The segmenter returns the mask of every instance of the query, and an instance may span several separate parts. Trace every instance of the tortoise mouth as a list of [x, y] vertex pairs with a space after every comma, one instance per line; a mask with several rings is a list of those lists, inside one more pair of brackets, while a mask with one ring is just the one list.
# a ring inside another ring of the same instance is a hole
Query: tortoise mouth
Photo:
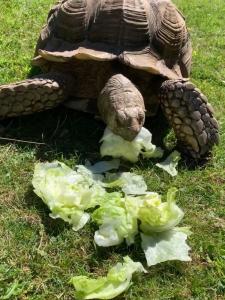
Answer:
[[137, 119], [135, 123], [135, 121], [133, 121], [133, 124], [128, 124], [130, 125], [123, 124], [123, 126], [119, 126], [115, 129], [113, 129], [113, 132], [118, 135], [122, 137], [124, 139], [128, 141], [130, 141], [134, 140], [136, 136], [137, 136], [141, 129], [143, 125], [141, 122], [141, 125]]
[[118, 129], [115, 133], [115, 130], [114, 133], [120, 136], [124, 139], [131, 142], [132, 141], [133, 141], [138, 134], [140, 130], [136, 130], [128, 128], [120, 128], [122, 129]]
[[145, 119], [145, 114], [141, 111], [133, 111], [132, 109], [132, 113], [128, 114], [128, 109], [125, 114], [120, 118], [120, 115], [117, 116], [116, 124], [114, 132], [119, 135], [123, 138], [128, 141], [131, 141], [137, 136], [141, 129], [144, 123]]

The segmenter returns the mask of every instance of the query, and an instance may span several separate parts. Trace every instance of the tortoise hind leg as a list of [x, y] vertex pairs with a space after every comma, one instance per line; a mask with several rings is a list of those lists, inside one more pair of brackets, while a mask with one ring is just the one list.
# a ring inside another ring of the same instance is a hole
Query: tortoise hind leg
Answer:
[[48, 109], [56, 106], [65, 100], [67, 96], [69, 86], [70, 86], [72, 78], [66, 75], [58, 73], [46, 73], [27, 80], [7, 85], [0, 85], [0, 119], [17, 116], [30, 114], [36, 112]]
[[190, 81], [179, 79], [181, 80], [168, 80], [163, 83], [160, 89], [160, 101], [162, 109], [171, 126], [174, 130], [179, 143], [182, 148], [182, 150], [192, 157], [197, 158], [203, 157], [210, 151], [214, 144], [218, 144], [219, 140], [218, 128], [218, 124], [213, 115], [213, 110], [211, 106], [207, 101], [207, 99]]

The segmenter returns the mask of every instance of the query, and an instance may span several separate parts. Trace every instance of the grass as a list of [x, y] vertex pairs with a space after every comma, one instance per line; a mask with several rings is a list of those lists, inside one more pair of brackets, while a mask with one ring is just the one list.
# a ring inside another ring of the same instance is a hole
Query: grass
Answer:
[[[47, 207], [32, 193], [31, 182], [34, 165], [37, 161], [58, 159], [72, 166], [79, 162], [83, 163], [86, 158], [92, 161], [99, 160], [99, 150], [98, 141], [102, 134], [104, 125], [90, 116], [61, 108], [33, 115], [4, 121], [2, 124], [5, 128], [4, 137], [46, 143], [43, 145], [2, 141], [0, 150], [0, 299], [42, 299], [73, 299], [73, 288], [67, 283], [71, 276], [77, 274], [100, 275], [106, 273], [108, 268], [119, 260], [127, 253], [133, 258], [144, 262], [144, 257], [137, 246], [128, 248], [124, 245], [109, 250], [95, 248], [93, 242], [93, 229], [90, 224], [76, 234], [64, 223], [49, 218]], [[184, 225], [191, 225], [193, 233], [190, 239], [193, 262], [187, 263], [169, 262], [150, 268], [148, 275], [139, 275], [135, 277], [135, 284], [123, 295], [117, 299], [141, 299], [145, 300], [184, 299], [225, 299], [225, 121], [225, 71], [224, 67], [225, 57], [224, 21], [225, 3], [221, 0], [210, 1], [206, 0], [176, 0], [175, 2], [185, 15], [192, 38], [194, 51], [193, 58], [192, 79], [206, 94], [213, 105], [220, 124], [221, 140], [220, 145], [214, 149], [212, 160], [204, 167], [189, 170], [184, 162], [180, 164], [178, 177], [172, 179], [154, 166], [152, 162], [141, 161], [131, 169], [144, 176], [148, 184], [149, 190], [165, 193], [169, 187], [175, 186], [179, 189], [178, 202], [185, 212]], [[2, 84], [26, 78], [30, 70], [30, 63], [38, 33], [54, 0], [6, 0], [1, 2], [0, 27], [0, 83]]]

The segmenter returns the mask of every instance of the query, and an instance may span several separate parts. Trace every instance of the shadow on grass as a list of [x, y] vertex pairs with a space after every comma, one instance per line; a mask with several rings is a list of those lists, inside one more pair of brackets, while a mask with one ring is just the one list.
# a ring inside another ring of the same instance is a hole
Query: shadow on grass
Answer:
[[95, 120], [93, 116], [67, 109], [62, 106], [55, 109], [38, 113], [32, 115], [20, 117], [2, 121], [3, 128], [5, 126], [4, 137], [6, 140], [2, 140], [1, 143], [13, 142], [21, 148], [28, 148], [36, 151], [36, 158], [42, 160], [50, 160], [61, 158], [66, 158], [76, 157], [82, 159], [87, 159], [94, 158], [99, 155], [99, 144], [98, 142], [103, 133], [104, 127], [102, 122]]
[[[99, 153], [99, 141], [104, 132], [105, 124], [92, 115], [79, 112], [60, 106], [54, 109], [42, 112], [36, 113], [32, 115], [9, 119], [0, 122], [4, 129], [3, 136], [6, 140], [0, 140], [1, 144], [13, 142], [23, 148], [24, 147], [37, 150], [37, 159], [44, 160], [51, 160], [63, 155], [64, 158], [71, 158], [71, 156], [76, 156], [81, 159], [100, 158]], [[168, 133], [168, 126], [165, 119], [161, 113], [153, 118], [146, 119], [145, 127], [149, 128], [153, 135], [153, 143], [161, 147], [163, 143], [163, 137]]]

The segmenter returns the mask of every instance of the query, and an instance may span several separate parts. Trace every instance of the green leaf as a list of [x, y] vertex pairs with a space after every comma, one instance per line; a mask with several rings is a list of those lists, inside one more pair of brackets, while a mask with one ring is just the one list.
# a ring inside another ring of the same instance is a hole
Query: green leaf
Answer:
[[105, 179], [103, 186], [109, 188], [120, 187], [125, 194], [130, 195], [139, 195], [144, 194], [147, 190], [147, 186], [144, 180], [143, 176], [134, 174], [135, 173], [127, 172], [123, 172], [121, 173], [107, 173]]
[[124, 263], [118, 263], [113, 267], [108, 272], [107, 276], [94, 279], [89, 278], [86, 276], [77, 276], [73, 277], [70, 281], [74, 286], [76, 290], [75, 295], [76, 299], [112, 299], [116, 297], [125, 291], [130, 287], [131, 283], [132, 276], [134, 272], [146, 272], [141, 263], [139, 262], [133, 262], [128, 256], [124, 258]]
[[186, 242], [187, 236], [184, 232], [173, 229], [172, 230], [164, 232], [159, 233], [155, 233], [150, 235], [141, 234], [142, 242], [142, 248], [144, 251], [148, 266], [155, 265], [159, 263], [171, 260], [192, 261], [188, 254], [188, 252], [190, 249]]
[[47, 204], [51, 211], [50, 216], [54, 218], [60, 218], [73, 225], [73, 230], [78, 230], [84, 226], [88, 221], [90, 217], [90, 215], [84, 211], [90, 208], [94, 207], [99, 203], [99, 199], [105, 194], [105, 190], [101, 186], [98, 181], [100, 175], [93, 175], [92, 172], [83, 166], [77, 166], [77, 170], [75, 171], [66, 166], [65, 164], [56, 161], [52, 163], [40, 163], [36, 164], [33, 177], [32, 183], [34, 187], [34, 192]]
[[183, 211], [175, 204], [175, 195], [177, 190], [174, 188], [168, 190], [167, 197], [167, 202], [162, 202], [159, 194], [155, 193], [147, 193], [146, 195], [139, 197], [142, 201], [138, 213], [138, 217], [141, 222], [140, 229], [141, 227], [142, 232], [146, 233], [146, 234], [154, 232], [160, 232], [169, 230], [179, 224], [184, 215]]
[[177, 175], [178, 173], [176, 169], [177, 165], [181, 158], [180, 153], [178, 151], [174, 151], [162, 162], [161, 163], [157, 163], [156, 166], [162, 169], [168, 173], [173, 177]]
[[145, 128], [143, 126], [141, 130], [138, 134], [133, 141], [128, 141], [119, 136], [114, 134], [109, 128], [106, 128], [103, 136], [100, 142], [102, 142], [100, 149], [101, 156], [111, 156], [117, 158], [123, 158], [130, 161], [134, 163], [138, 161], [139, 155], [142, 154], [143, 156], [148, 158], [153, 157], [162, 157], [162, 151], [153, 144], [152, 143], [152, 136], [150, 132]]
[[138, 233], [137, 221], [137, 217], [133, 210], [132, 201], [135, 201], [135, 198], [131, 198], [127, 199], [122, 197], [121, 193], [107, 193], [101, 202], [100, 207], [94, 211], [92, 215], [92, 219], [99, 225], [100, 225], [99, 229], [95, 233], [94, 239], [97, 245], [105, 247], [114, 246], [122, 243], [125, 238], [127, 243], [127, 245], [133, 244], [135, 235]]

